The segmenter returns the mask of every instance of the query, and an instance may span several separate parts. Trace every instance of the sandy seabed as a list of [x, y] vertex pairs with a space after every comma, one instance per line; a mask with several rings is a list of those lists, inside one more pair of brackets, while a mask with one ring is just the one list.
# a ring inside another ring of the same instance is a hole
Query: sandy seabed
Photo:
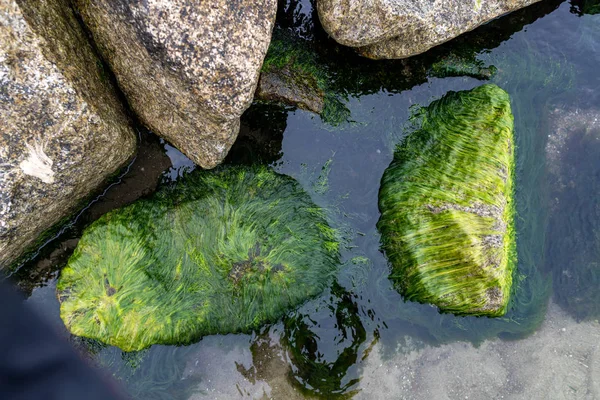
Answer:
[[456, 343], [434, 347], [429, 346], [390, 358], [375, 349], [366, 362], [360, 384], [361, 391], [357, 399], [498, 399], [600, 399], [600, 325], [598, 321], [578, 323], [556, 305], [550, 303], [545, 321], [540, 329], [530, 337], [515, 341], [494, 340], [485, 342], [477, 348], [465, 343]]
[[[417, 400], [476, 399], [600, 399], [600, 324], [596, 321], [577, 322], [555, 304], [551, 303], [544, 323], [536, 333], [525, 339], [513, 341], [489, 340], [476, 347], [468, 343], [459, 342], [435, 347], [421, 344], [412, 346], [410, 340], [400, 345], [396, 352], [389, 354], [390, 348], [376, 344], [361, 366], [361, 378], [355, 399], [413, 399]], [[265, 337], [258, 340], [258, 349], [253, 356], [249, 349], [242, 346], [223, 348], [216, 343], [207, 345], [195, 356], [194, 360], [213, 360], [209, 363], [192, 361], [188, 368], [189, 374], [198, 374], [203, 377], [202, 390], [190, 399], [223, 399], [242, 398], [295, 400], [305, 398], [289, 381], [289, 364], [280, 346], [274, 338]]]

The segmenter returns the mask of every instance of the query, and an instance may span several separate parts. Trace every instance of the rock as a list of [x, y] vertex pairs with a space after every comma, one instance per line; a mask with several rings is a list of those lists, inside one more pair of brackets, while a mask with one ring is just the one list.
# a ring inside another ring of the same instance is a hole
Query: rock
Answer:
[[303, 74], [287, 65], [275, 71], [268, 71], [261, 74], [256, 95], [261, 100], [281, 102], [294, 105], [300, 108], [319, 114], [323, 111], [324, 105], [324, 93], [318, 86], [317, 82], [312, 76]]
[[487, 66], [480, 60], [471, 55], [464, 57], [454, 53], [452, 53], [447, 56], [432, 64], [429, 73], [430, 76], [442, 78], [456, 76], [467, 76], [482, 80], [489, 80], [496, 74], [497, 69], [494, 65]]
[[152, 197], [106, 214], [87, 228], [67, 266], [62, 271], [57, 286], [62, 319], [73, 334], [117, 346], [126, 351], [140, 350], [153, 344], [182, 344], [192, 342], [205, 335], [246, 331], [279, 318], [287, 311], [321, 292], [330, 282], [339, 264], [338, 244], [335, 233], [327, 224], [322, 212], [294, 179], [274, 172], [266, 167], [229, 166], [212, 171], [197, 170]]
[[451, 92], [422, 110], [415, 116], [416, 130], [408, 135], [397, 147], [392, 162], [383, 175], [379, 196], [380, 219], [377, 226], [382, 236], [382, 246], [392, 266], [391, 280], [407, 300], [437, 305], [441, 311], [462, 315], [500, 316], [506, 312], [511, 290], [513, 272], [516, 266], [513, 190], [514, 159], [513, 144], [513, 118], [508, 94], [495, 85], [483, 85], [470, 91]]
[[405, 58], [422, 53], [433, 47], [452, 39], [497, 17], [532, 4], [540, 0], [388, 0], [366, 1], [318, 0], [317, 5], [319, 16], [324, 29], [340, 44], [357, 48], [361, 55], [375, 59]]
[[326, 61], [321, 59], [311, 47], [309, 42], [300, 39], [281, 29], [277, 29], [273, 32], [273, 36], [261, 70], [261, 75], [256, 94], [258, 100], [273, 102], [280, 102], [291, 105], [320, 114], [324, 111], [326, 100], [326, 94], [330, 94], [328, 85], [330, 81]]
[[108, 178], [134, 155], [136, 138], [112, 85], [69, 6], [67, 1], [0, 0], [0, 122], [0, 269], [11, 265], [26, 249], [43, 240], [40, 235], [69, 215]]
[[262, 1], [231, 1], [147, 0], [103, 0], [99, 1], [75, 0], [76, 4], [100, 51], [111, 67], [130, 105], [145, 125], [171, 143], [203, 168], [212, 168], [221, 162], [236, 138], [239, 128], [239, 117], [251, 103], [257, 85], [260, 69], [269, 44], [276, 12], [276, 0]]

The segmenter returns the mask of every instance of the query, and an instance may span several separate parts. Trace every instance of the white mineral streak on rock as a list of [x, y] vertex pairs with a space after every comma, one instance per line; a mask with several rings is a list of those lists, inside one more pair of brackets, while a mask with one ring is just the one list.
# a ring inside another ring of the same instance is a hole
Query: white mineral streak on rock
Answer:
[[33, 146], [27, 143], [26, 146], [29, 152], [28, 158], [21, 162], [20, 165], [21, 170], [26, 174], [40, 179], [44, 183], [50, 184], [54, 183], [54, 172], [52, 169], [53, 161], [45, 154], [43, 146], [41, 143], [36, 141]]
[[0, 129], [0, 269], [8, 266], [33, 244], [43, 232], [74, 211], [77, 206], [133, 155], [136, 143], [135, 135], [112, 86], [99, 71], [100, 62], [94, 53], [67, 0], [40, 1], [30, 0], [0, 0]]

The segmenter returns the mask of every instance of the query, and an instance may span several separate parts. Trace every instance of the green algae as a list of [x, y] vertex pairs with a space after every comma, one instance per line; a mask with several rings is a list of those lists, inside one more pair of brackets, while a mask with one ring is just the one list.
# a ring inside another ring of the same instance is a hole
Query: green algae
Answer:
[[513, 137], [513, 118], [508, 94], [495, 85], [484, 85], [469, 91], [451, 92], [419, 113], [420, 129], [412, 133], [396, 148], [394, 159], [382, 178], [379, 199], [381, 217], [377, 225], [382, 237], [382, 246], [392, 266], [391, 278], [397, 288], [408, 300], [434, 304], [443, 311], [461, 315], [501, 316], [507, 311], [516, 261], [513, 192], [514, 166]]
[[187, 344], [207, 334], [246, 331], [281, 317], [285, 311], [320, 293], [328, 284], [338, 265], [338, 243], [322, 212], [292, 178], [275, 173], [265, 167], [229, 167], [211, 171], [196, 171], [176, 184], [130, 206], [108, 213], [86, 229], [76, 250], [60, 277], [57, 287], [62, 319], [73, 334], [99, 340], [127, 351], [139, 350], [154, 344]]
[[330, 63], [313, 50], [310, 43], [294, 36], [286, 31], [278, 29], [273, 32], [272, 40], [261, 70], [262, 73], [278, 73], [285, 76], [291, 87], [297, 87], [300, 92], [312, 93], [314, 97], [322, 98], [322, 104], [320, 115], [323, 121], [331, 125], [336, 126], [348, 121], [350, 113], [345, 104], [346, 98], [343, 94], [337, 93], [331, 85], [332, 75]]
[[[287, 350], [287, 354], [294, 367], [290, 372], [290, 380], [305, 396], [328, 399], [350, 399], [360, 391], [355, 388], [359, 378], [350, 369], [360, 359], [364, 344], [367, 339], [367, 332], [360, 317], [359, 308], [355, 296], [336, 283], [333, 283], [331, 293], [331, 299], [333, 303], [320, 312], [308, 314], [297, 312], [290, 316], [284, 318], [284, 334], [282, 338], [282, 342]], [[319, 345], [323, 340], [325, 335], [335, 335], [331, 340], [337, 347], [336, 355], [328, 359]], [[320, 316], [335, 320], [335, 326], [331, 327], [326, 321], [320, 321]]]
[[600, 1], [596, 0], [573, 0], [569, 3], [571, 3], [571, 12], [581, 16], [586, 14], [593, 15], [600, 14]]
[[488, 50], [498, 47], [527, 25], [555, 9], [560, 4], [560, 0], [548, 0], [512, 13], [458, 37], [421, 55], [402, 60], [370, 60], [355, 54], [354, 50], [334, 43], [320, 27], [316, 11], [303, 2], [291, 1], [280, 4], [277, 23], [262, 69], [263, 76], [271, 74], [279, 76], [285, 87], [278, 95], [261, 97], [261, 91], [257, 90], [257, 100], [281, 103], [309, 110], [319, 114], [323, 122], [333, 127], [355, 122], [348, 106], [350, 98], [377, 93], [383, 90], [389, 93], [399, 93], [425, 82], [430, 78], [469, 77], [481, 80], [493, 79], [498, 69], [480, 56]]
[[496, 74], [497, 68], [492, 65], [486, 65], [483, 61], [476, 58], [474, 54], [463, 56], [456, 53], [452, 53], [447, 56], [443, 57], [438, 61], [433, 63], [429, 71], [429, 75], [433, 77], [445, 78], [446, 77], [457, 77], [466, 76], [482, 80], [489, 80]]

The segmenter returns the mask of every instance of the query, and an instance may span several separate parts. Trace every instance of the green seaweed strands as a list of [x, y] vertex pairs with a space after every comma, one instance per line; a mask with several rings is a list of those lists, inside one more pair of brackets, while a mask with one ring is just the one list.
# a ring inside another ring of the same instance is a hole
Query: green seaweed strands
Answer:
[[164, 189], [153, 196], [107, 214], [87, 228], [67, 266], [62, 272], [57, 285], [58, 298], [61, 304], [61, 317], [69, 330], [76, 335], [96, 339], [128, 351], [140, 350], [154, 344], [187, 344], [209, 334], [246, 331], [281, 317], [285, 311], [320, 293], [329, 283], [339, 264], [339, 251], [335, 233], [328, 225], [321, 210], [292, 178], [278, 174], [265, 167], [226, 167], [211, 171], [197, 171], [187, 176], [172, 187]]
[[382, 246], [392, 266], [391, 280], [407, 300], [437, 305], [441, 311], [462, 315], [501, 316], [506, 312], [516, 263], [513, 192], [514, 166], [513, 137], [513, 118], [508, 94], [497, 86], [489, 84], [478, 87], [470, 91], [451, 92], [420, 111], [420, 127], [397, 146], [392, 162], [383, 175], [379, 196], [380, 219], [378, 225], [382, 238]]

